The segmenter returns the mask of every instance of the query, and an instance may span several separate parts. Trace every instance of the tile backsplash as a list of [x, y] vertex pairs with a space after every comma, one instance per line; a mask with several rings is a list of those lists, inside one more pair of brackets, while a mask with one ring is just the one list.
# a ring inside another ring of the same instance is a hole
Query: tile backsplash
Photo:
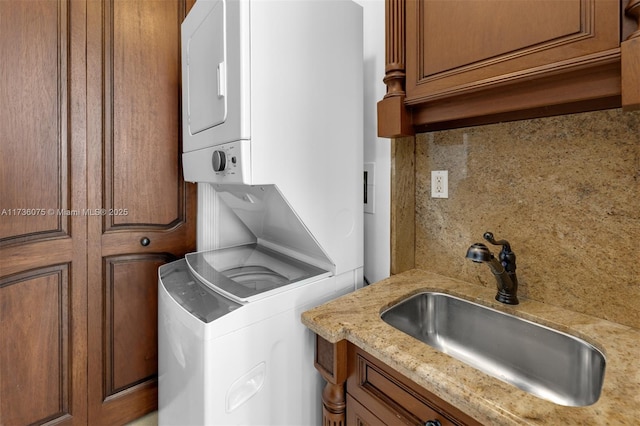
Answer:
[[[473, 242], [483, 242], [482, 233], [492, 231], [497, 239], [507, 239], [517, 255], [519, 294], [524, 297], [640, 328], [640, 112], [624, 113], [620, 110], [601, 111], [425, 133], [416, 136], [416, 231], [415, 261], [416, 267], [489, 287], [495, 287], [495, 280], [488, 267], [465, 259], [466, 250]], [[431, 170], [449, 170], [449, 199], [439, 199], [430, 197]], [[489, 246], [496, 256], [500, 247]]]

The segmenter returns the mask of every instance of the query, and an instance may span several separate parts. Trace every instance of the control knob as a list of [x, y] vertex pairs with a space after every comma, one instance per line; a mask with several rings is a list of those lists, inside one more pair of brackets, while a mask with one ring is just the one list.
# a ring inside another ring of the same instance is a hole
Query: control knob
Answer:
[[216, 172], [220, 172], [225, 170], [226, 168], [226, 155], [224, 151], [218, 150], [213, 151], [212, 162], [213, 170]]

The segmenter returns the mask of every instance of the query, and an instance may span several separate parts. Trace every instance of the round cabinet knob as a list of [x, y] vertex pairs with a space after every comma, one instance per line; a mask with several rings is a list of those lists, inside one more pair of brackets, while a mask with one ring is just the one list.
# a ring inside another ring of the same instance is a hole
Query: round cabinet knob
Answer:
[[140, 241], [140, 244], [145, 247], [149, 245], [151, 241], [150, 240], [150, 239], [146, 237], [142, 237]]
[[425, 426], [441, 426], [441, 424], [439, 420], [430, 420], [425, 423]]
[[224, 152], [225, 151], [215, 150], [213, 153], [212, 159], [212, 163], [214, 171], [218, 172], [223, 171], [226, 169], [226, 156]]

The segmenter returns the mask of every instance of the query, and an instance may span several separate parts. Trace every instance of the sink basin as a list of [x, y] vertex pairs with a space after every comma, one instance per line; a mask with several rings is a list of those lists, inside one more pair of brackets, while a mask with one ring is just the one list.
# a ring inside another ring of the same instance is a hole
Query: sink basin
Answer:
[[486, 373], [539, 397], [563, 406], [587, 406], [597, 401], [601, 392], [606, 364], [604, 355], [596, 348], [584, 340], [533, 322], [446, 294], [434, 292], [423, 292], [404, 300], [380, 314], [383, 321], [438, 350]]

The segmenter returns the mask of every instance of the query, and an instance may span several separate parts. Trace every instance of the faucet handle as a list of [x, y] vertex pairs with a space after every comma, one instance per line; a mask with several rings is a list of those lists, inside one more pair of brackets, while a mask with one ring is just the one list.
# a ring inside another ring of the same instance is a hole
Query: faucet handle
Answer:
[[511, 273], [515, 273], [516, 267], [516, 255], [511, 249], [509, 242], [506, 240], [500, 240], [496, 241], [492, 232], [487, 231], [483, 234], [483, 238], [490, 243], [494, 245], [501, 245], [502, 249], [499, 254], [499, 259], [507, 272]]
[[506, 240], [502, 240], [496, 241], [492, 232], [488, 231], [483, 234], [483, 238], [490, 243], [494, 245], [499, 245], [503, 246], [503, 250], [510, 252], [511, 250], [509, 242]]

